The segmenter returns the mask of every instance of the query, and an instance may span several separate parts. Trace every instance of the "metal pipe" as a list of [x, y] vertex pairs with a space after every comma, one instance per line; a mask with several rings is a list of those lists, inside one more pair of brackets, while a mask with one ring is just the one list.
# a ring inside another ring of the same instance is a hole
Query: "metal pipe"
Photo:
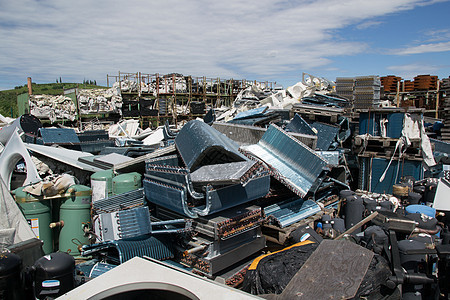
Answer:
[[208, 246], [204, 245], [199, 245], [199, 246], [189, 249], [185, 251], [184, 250], [184, 254], [190, 254], [198, 252], [203, 250]]
[[64, 222], [65, 221], [61, 220], [57, 222], [53, 222], [49, 224], [49, 227], [53, 229], [53, 228], [60, 227], [60, 228], [64, 227]]

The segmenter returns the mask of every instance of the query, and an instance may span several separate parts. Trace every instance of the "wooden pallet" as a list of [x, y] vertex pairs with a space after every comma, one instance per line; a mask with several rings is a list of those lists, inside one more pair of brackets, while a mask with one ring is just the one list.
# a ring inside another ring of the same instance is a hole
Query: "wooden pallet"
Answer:
[[[391, 160], [393, 152], [386, 152], [382, 153], [378, 152], [374, 152], [366, 151], [366, 152], [358, 154], [358, 157], [371, 158], [382, 158], [387, 160]], [[402, 155], [401, 160], [406, 160], [423, 161], [422, 153], [418, 154], [413, 154], [405, 153], [403, 154]], [[394, 160], [399, 160], [398, 152], [397, 152], [394, 158]]]
[[[359, 136], [355, 136], [353, 153], [362, 154], [374, 155], [380, 157], [385, 157], [383, 156], [391, 157], [395, 150], [398, 139], [389, 138], [373, 137], [368, 138], [366, 143], [363, 138]], [[406, 149], [405, 154], [409, 157], [418, 158], [422, 158], [421, 142], [418, 138], [417, 140], [411, 140], [411, 145]]]

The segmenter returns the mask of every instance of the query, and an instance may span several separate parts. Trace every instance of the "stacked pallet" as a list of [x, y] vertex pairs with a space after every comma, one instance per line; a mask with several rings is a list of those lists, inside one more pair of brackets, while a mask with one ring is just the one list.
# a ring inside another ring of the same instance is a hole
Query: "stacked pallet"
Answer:
[[397, 87], [398, 83], [399, 82], [403, 79], [400, 77], [398, 77], [393, 75], [389, 75], [380, 78], [381, 82], [381, 84], [384, 88], [384, 91], [387, 92], [392, 93], [397, 91]]
[[360, 76], [355, 78], [355, 85], [353, 93], [354, 104], [354, 108], [358, 109], [359, 108], [368, 108], [373, 107], [375, 101], [380, 101], [380, 96], [381, 82], [379, 76]]
[[437, 88], [437, 84], [438, 78], [437, 76], [425, 75], [419, 75], [414, 78], [414, 90], [418, 91], [423, 90], [436, 90]]
[[443, 78], [440, 87], [440, 89], [443, 93], [442, 103], [443, 105], [443, 114], [442, 116], [444, 120], [444, 128], [441, 129], [441, 136], [443, 141], [450, 142], [450, 78]]
[[410, 80], [404, 80], [402, 90], [402, 92], [410, 92], [414, 91], [414, 82]]
[[336, 80], [336, 94], [340, 96], [350, 100], [353, 100], [353, 96], [354, 84], [355, 79], [352, 77], [337, 77]]

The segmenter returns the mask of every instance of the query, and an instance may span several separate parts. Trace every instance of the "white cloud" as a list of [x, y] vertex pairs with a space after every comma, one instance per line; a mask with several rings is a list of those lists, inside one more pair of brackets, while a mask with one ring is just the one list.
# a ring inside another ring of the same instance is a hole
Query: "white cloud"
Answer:
[[430, 30], [425, 32], [425, 34], [427, 37], [428, 38], [424, 41], [429, 43], [433, 42], [437, 42], [446, 41], [450, 40], [450, 29], [440, 29], [436, 30]]
[[387, 69], [392, 71], [392, 72], [398, 76], [400, 76], [405, 79], [409, 79], [411, 80], [416, 76], [420, 74], [429, 74], [433, 75], [433, 73], [435, 73], [441, 68], [438, 66], [422, 63], [410, 63], [410, 64], [391, 66], [387, 67]]
[[450, 51], [450, 42], [442, 42], [440, 43], [435, 43], [423, 44], [403, 49], [394, 50], [393, 49], [392, 54], [402, 55], [417, 54], [427, 53], [440, 52], [445, 52]]
[[334, 36], [335, 31], [354, 24], [370, 24], [374, 18], [432, 3], [434, 0], [384, 0], [372, 1], [350, 0], [304, 0], [282, 3], [271, 0], [262, 0], [252, 3], [237, 0], [223, 1], [177, 1], [173, 0], [159, 1], [132, 0], [128, 1], [93, 1], [83, 0], [75, 2], [51, 0], [45, 1], [19, 0], [15, 1], [2, 1], [0, 12], [0, 83], [13, 73], [23, 77], [32, 76], [44, 81], [53, 81], [60, 76], [65, 80], [95, 79], [99, 82], [104, 80], [106, 73], [117, 75], [117, 71], [159, 73], [179, 72], [184, 74], [241, 78], [248, 76], [252, 79], [276, 77], [287, 72], [329, 66], [332, 57], [362, 53], [368, 48], [365, 44], [357, 41], [350, 42]]
[[367, 21], [357, 25], [356, 28], [361, 30], [369, 28], [378, 26], [379, 25], [383, 23], [380, 21]]

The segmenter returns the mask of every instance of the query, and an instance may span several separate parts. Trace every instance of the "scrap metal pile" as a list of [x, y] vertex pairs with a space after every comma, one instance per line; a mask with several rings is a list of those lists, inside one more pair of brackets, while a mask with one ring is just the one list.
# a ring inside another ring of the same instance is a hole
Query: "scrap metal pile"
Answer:
[[71, 98], [61, 95], [56, 96], [48, 95], [31, 95], [29, 103], [30, 107], [30, 113], [38, 118], [49, 118], [53, 123], [57, 119], [65, 119], [73, 121], [76, 118], [77, 112], [76, 106], [73, 102]]
[[[448, 164], [449, 143], [428, 140], [422, 120], [422, 110], [382, 109], [358, 110], [359, 120], [350, 112], [352, 103], [338, 96], [326, 94], [330, 82], [313, 77], [286, 90], [268, 94], [256, 86], [241, 91], [232, 108], [205, 120], [192, 120], [177, 128], [166, 125], [154, 130], [139, 131], [137, 121], [128, 120], [112, 126], [109, 137], [116, 139], [110, 145], [82, 147], [81, 137], [73, 132], [44, 128], [32, 116], [24, 117], [0, 131], [0, 140], [5, 146], [0, 156], [2, 199], [2, 246], [11, 252], [0, 259], [27, 265], [24, 288], [13, 291], [42, 299], [46, 297], [89, 298], [88, 292], [115, 288], [107, 285], [120, 280], [123, 284], [141, 271], [135, 264], [149, 265], [148, 270], [163, 268], [159, 280], [170, 282], [164, 275], [176, 270], [186, 283], [195, 274], [224, 283], [234, 289], [225, 291], [239, 298], [250, 298], [252, 294], [268, 299], [310, 299], [339, 298], [351, 299], [448, 298], [450, 271], [450, 168]], [[26, 165], [23, 184], [15, 182], [21, 164]], [[75, 176], [57, 178], [57, 168]], [[216, 289], [213, 281], [205, 281], [206, 289]], [[90, 132], [91, 136], [104, 136], [106, 132]], [[180, 80], [175, 87], [182, 90], [184, 83]], [[44, 172], [44, 168], [56, 170]]]
[[115, 85], [111, 88], [106, 90], [102, 89], [80, 89], [78, 92], [77, 98], [79, 102], [80, 110], [80, 114], [104, 113], [109, 112], [113, 112], [118, 113], [122, 106], [122, 98], [120, 92]]

